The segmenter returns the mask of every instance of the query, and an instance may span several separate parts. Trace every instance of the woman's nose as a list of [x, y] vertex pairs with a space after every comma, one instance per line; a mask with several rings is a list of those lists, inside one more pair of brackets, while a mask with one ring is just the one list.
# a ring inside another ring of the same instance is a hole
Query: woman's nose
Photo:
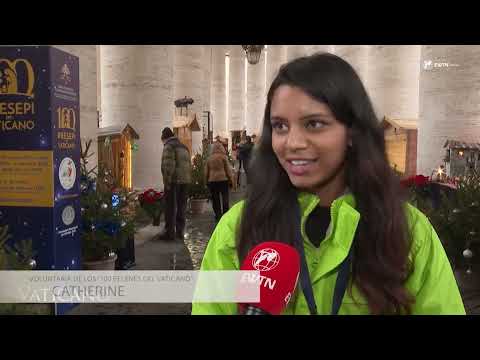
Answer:
[[305, 134], [300, 130], [302, 129], [297, 129], [295, 127], [291, 128], [288, 134], [287, 142], [286, 144], [288, 149], [292, 151], [303, 149], [307, 147], [307, 140]]

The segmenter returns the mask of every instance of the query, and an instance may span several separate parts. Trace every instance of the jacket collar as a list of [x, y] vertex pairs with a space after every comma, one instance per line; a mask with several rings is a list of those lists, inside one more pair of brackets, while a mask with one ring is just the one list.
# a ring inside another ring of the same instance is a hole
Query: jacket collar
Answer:
[[[315, 208], [320, 203], [320, 199], [317, 195], [307, 192], [302, 191], [298, 193], [298, 198], [300, 206], [302, 213], [302, 217], [307, 217]], [[331, 210], [337, 212], [342, 205], [347, 206], [353, 211], [358, 213], [355, 209], [356, 203], [353, 194], [347, 189], [344, 194], [339, 197], [333, 202], [331, 206]]]
[[173, 141], [175, 141], [179, 139], [175, 136], [174, 136], [169, 138], [165, 141], [165, 145]]
[[[352, 193], [348, 191], [332, 202], [331, 208], [331, 222], [326, 237], [318, 249], [307, 240], [305, 229], [305, 224], [308, 217], [318, 204], [320, 199], [314, 194], [303, 192], [299, 193], [298, 197], [301, 211], [302, 211], [302, 220], [301, 229], [304, 240], [305, 251], [308, 257], [312, 259], [312, 282], [316, 282], [323, 276], [334, 269], [345, 259], [352, 244], [360, 217], [360, 213], [355, 208], [356, 203]], [[317, 260], [322, 258], [321, 262]]]

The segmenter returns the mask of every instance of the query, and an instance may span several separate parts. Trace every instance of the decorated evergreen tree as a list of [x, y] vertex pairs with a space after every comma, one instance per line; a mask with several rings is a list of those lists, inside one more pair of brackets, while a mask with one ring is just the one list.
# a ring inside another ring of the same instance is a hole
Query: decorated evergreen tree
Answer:
[[476, 172], [457, 180], [455, 186], [446, 179], [442, 182], [433, 182], [424, 177], [424, 179], [407, 185], [412, 191], [411, 201], [416, 206], [429, 218], [445, 248], [453, 267], [457, 269], [465, 269], [467, 273], [471, 273], [473, 265], [480, 264], [480, 177]]
[[209, 191], [207, 186], [206, 177], [206, 165], [208, 158], [208, 148], [204, 147], [201, 152], [198, 152], [194, 155], [192, 163], [192, 183], [188, 187], [188, 193], [190, 198], [195, 199], [209, 199]]
[[8, 244], [8, 240], [12, 238], [8, 231], [10, 226], [6, 225], [4, 226], [0, 226], [0, 270], [31, 270], [37, 266], [34, 259], [35, 254], [33, 250], [31, 239], [18, 241], [11, 245]]
[[[32, 270], [37, 266], [33, 258], [35, 254], [32, 248], [32, 241], [29, 239], [16, 242], [14, 245], [10, 246], [8, 242], [11, 238], [8, 225], [2, 226], [0, 224], [0, 270]], [[23, 314], [27, 315], [46, 314], [51, 314], [51, 308], [50, 304], [46, 304], [4, 303], [0, 303], [0, 315], [16, 315]]]
[[88, 159], [94, 154], [89, 152], [92, 141], [88, 140], [85, 149], [81, 148], [81, 201], [82, 223], [82, 240], [84, 261], [95, 261], [107, 259], [113, 257], [115, 252], [124, 247], [127, 239], [135, 234], [136, 202], [135, 193], [118, 187], [111, 170], [103, 165], [87, 170]]

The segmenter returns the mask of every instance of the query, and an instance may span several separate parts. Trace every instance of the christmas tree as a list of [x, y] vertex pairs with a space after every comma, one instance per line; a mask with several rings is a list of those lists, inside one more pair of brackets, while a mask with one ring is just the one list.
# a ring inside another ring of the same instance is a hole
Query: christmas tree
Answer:
[[[7, 244], [11, 238], [11, 234], [9, 234], [9, 225], [0, 226], [0, 271], [5, 270], [32, 270], [35, 268], [36, 264], [33, 258], [35, 254], [32, 249], [32, 241], [29, 239], [16, 242], [13, 246]], [[33, 304], [15, 303], [11, 304], [7, 303], [0, 303], [0, 314], [5, 315], [18, 315], [23, 314], [27, 315], [46, 314], [51, 314], [51, 304]]]
[[192, 183], [188, 187], [188, 194], [190, 198], [195, 199], [209, 199], [209, 191], [207, 186], [206, 177], [206, 165], [208, 158], [208, 148], [203, 147], [202, 151], [195, 154], [193, 158], [192, 167]]
[[88, 169], [88, 159], [94, 154], [89, 152], [92, 140], [87, 140], [84, 150], [82, 144], [81, 155], [81, 200], [83, 261], [95, 261], [107, 259], [113, 257], [115, 252], [124, 247], [128, 238], [133, 236], [135, 231], [136, 209], [136, 202], [135, 193], [119, 187], [113, 175], [111, 170], [101, 163], [98, 168]]
[[31, 239], [18, 241], [11, 245], [9, 245], [7, 241], [11, 239], [11, 234], [9, 234], [9, 225], [0, 226], [0, 270], [32, 270], [36, 265], [34, 258], [35, 254], [33, 250]]
[[474, 172], [457, 180], [455, 186], [446, 181], [438, 182], [424, 181], [413, 186], [412, 202], [428, 217], [442, 242], [453, 267], [459, 269], [464, 269], [471, 274], [473, 265], [480, 263], [480, 256], [475, 256], [480, 250], [480, 175]]

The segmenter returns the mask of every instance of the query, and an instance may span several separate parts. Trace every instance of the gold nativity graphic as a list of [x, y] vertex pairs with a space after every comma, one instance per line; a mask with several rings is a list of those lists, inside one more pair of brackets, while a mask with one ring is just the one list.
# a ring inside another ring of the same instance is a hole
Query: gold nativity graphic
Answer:
[[[28, 60], [24, 59], [17, 59], [13, 61], [9, 61], [8, 59], [0, 59], [0, 95], [6, 94], [13, 95], [24, 95], [29, 97], [33, 97], [34, 78], [34, 74], [32, 66]], [[25, 67], [26, 73], [27, 74], [26, 79], [27, 86], [24, 92], [19, 91], [19, 81], [17, 73], [18, 67], [22, 65]]]
[[[0, 59], [0, 132], [17, 131], [27, 131], [32, 130], [35, 126], [35, 122], [33, 118], [35, 114], [35, 104], [33, 100], [34, 95], [33, 91], [35, 82], [35, 77], [33, 68], [29, 61], [25, 59], [18, 59], [12, 60], [4, 59]], [[14, 101], [12, 96], [20, 96], [25, 98], [21, 101]], [[20, 77], [18, 72], [23, 71], [26, 76]], [[31, 116], [31, 119], [25, 119], [24, 116]], [[15, 118], [22, 115], [22, 119]]]
[[63, 149], [71, 149], [75, 148], [76, 132], [75, 134], [76, 118], [76, 114], [74, 108], [64, 107], [57, 107], [58, 128], [59, 130], [57, 134], [58, 148]]
[[57, 109], [58, 123], [58, 127], [61, 129], [68, 129], [75, 130], [76, 118], [75, 110], [72, 108], [64, 107], [60, 107]]

